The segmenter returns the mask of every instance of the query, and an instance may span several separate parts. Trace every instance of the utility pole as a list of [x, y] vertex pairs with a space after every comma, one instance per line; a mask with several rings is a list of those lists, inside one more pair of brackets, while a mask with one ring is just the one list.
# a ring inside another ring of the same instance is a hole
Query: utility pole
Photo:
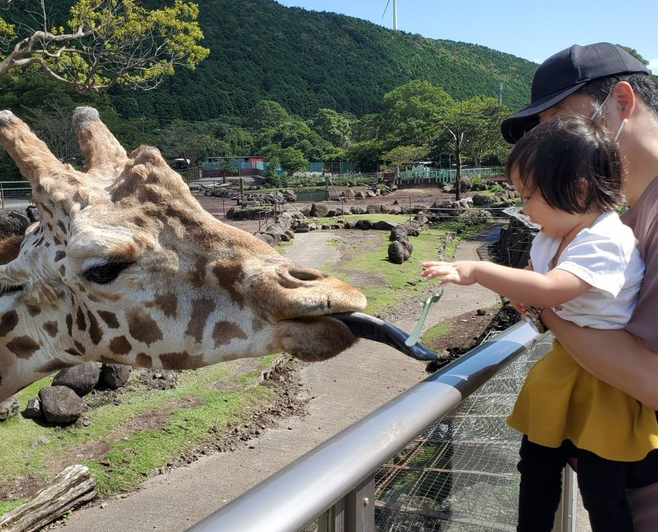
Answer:
[[499, 106], [503, 107], [502, 106], [502, 102], [503, 88], [504, 83], [502, 81], [500, 84], [499, 102]]

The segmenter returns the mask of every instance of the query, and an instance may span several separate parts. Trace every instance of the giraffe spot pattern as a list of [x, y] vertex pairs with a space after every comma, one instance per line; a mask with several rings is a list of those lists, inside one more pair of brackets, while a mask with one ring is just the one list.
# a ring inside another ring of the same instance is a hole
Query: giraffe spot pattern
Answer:
[[176, 295], [172, 293], [165, 293], [155, 297], [155, 303], [162, 311], [166, 317], [175, 318], [177, 313], [177, 306], [178, 304]]
[[34, 317], [41, 313], [41, 308], [40, 306], [27, 304], [26, 307], [30, 316]]
[[94, 315], [89, 311], [87, 311], [87, 316], [90, 326], [89, 331], [90, 337], [92, 341], [95, 345], [99, 344], [103, 336], [103, 330], [98, 326], [98, 321]]
[[238, 305], [243, 306], [244, 302], [244, 298], [242, 294], [238, 292], [236, 286], [241, 280], [243, 276], [242, 268], [237, 264], [218, 265], [213, 266], [213, 273], [217, 279], [220, 286], [227, 290], [231, 297]]
[[114, 354], [121, 355], [126, 355], [132, 350], [132, 346], [125, 336], [119, 336], [121, 337], [116, 337], [111, 340], [109, 345], [110, 349]]
[[195, 260], [195, 265], [193, 269], [190, 274], [190, 279], [193, 285], [197, 286], [205, 284], [206, 270], [207, 262], [208, 262], [207, 258], [203, 256], [197, 256]]
[[0, 336], [4, 337], [15, 328], [18, 323], [18, 316], [15, 310], [11, 310], [11, 311], [4, 313], [0, 319]]
[[138, 310], [134, 310], [127, 314], [127, 320], [129, 324], [129, 331], [131, 336], [136, 340], [145, 343], [150, 346], [154, 342], [163, 339], [162, 332], [157, 323], [149, 316], [142, 311]]
[[140, 367], [142, 367], [148, 369], [152, 368], [153, 363], [152, 358], [144, 353], [139, 353], [136, 357], [136, 364]]
[[16, 337], [6, 344], [6, 346], [13, 354], [22, 359], [29, 359], [35, 352], [39, 350], [41, 346], [31, 338], [27, 336], [22, 336], [20, 337]]
[[68, 336], [72, 336], [73, 320], [72, 316], [71, 314], [67, 314], [65, 321], [67, 326]]
[[60, 250], [55, 253], [55, 262], [58, 262], [66, 257], [66, 252]]
[[243, 330], [234, 323], [226, 321], [221, 321], [216, 323], [213, 329], [212, 336], [216, 348], [217, 347], [229, 344], [234, 338], [245, 339], [248, 337]]
[[197, 343], [201, 343], [206, 324], [210, 315], [215, 308], [215, 304], [213, 300], [206, 298], [193, 300], [192, 304], [190, 320], [184, 335], [193, 337]]
[[76, 319], [76, 323], [78, 330], [83, 331], [87, 330], [86, 329], [86, 321], [82, 307], [78, 307], [77, 312]]
[[86, 350], [84, 346], [80, 343], [78, 341], [74, 340], [74, 345], [77, 350], [83, 355], [86, 354]]
[[58, 323], [55, 321], [48, 321], [43, 324], [43, 328], [46, 333], [51, 337], [55, 337], [57, 335], [58, 331]]
[[37, 368], [37, 372], [41, 373], [46, 375], [60, 370], [75, 366], [76, 364], [71, 363], [67, 362], [57, 359], [55, 359]]
[[204, 366], [202, 355], [191, 356], [186, 352], [180, 352], [176, 353], [165, 353], [160, 355], [160, 360], [164, 369], [174, 370], [193, 369], [199, 368]]
[[119, 322], [116, 316], [113, 312], [105, 311], [98, 311], [99, 316], [105, 323], [109, 328], [114, 329], [119, 328]]

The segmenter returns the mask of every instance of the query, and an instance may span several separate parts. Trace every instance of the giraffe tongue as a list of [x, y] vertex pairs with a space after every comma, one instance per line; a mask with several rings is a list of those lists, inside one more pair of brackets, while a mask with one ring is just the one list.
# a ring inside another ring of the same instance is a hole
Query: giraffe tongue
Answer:
[[406, 355], [418, 360], [426, 361], [435, 360], [439, 358], [437, 354], [418, 343], [411, 346], [404, 345], [409, 335], [409, 334], [389, 323], [382, 320], [366, 314], [358, 312], [351, 313], [344, 313], [332, 314], [328, 316], [344, 323], [355, 336], [375, 341], [386, 344], [396, 349]]

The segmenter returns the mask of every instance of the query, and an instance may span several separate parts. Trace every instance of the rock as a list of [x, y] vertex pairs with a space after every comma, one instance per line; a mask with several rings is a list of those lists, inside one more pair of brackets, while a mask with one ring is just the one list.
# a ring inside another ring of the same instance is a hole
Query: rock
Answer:
[[390, 244], [388, 248], [388, 257], [391, 262], [397, 264], [401, 264], [410, 257], [409, 253], [405, 247], [399, 241], [395, 241]]
[[327, 205], [315, 203], [313, 203], [310, 210], [310, 216], [313, 217], [326, 217], [329, 209]]
[[59, 372], [54, 378], [52, 384], [54, 386], [65, 386], [71, 389], [78, 395], [82, 397], [94, 389], [98, 382], [100, 374], [99, 365], [95, 362], [87, 362], [76, 366], [65, 369]]
[[479, 207], [489, 205], [493, 203], [493, 197], [491, 196], [486, 195], [482, 194], [475, 194], [472, 196], [473, 204], [474, 206]]
[[263, 241], [269, 245], [272, 246], [276, 245], [277, 241], [276, 237], [274, 235], [266, 233], [259, 233], [255, 235], [255, 236]]
[[353, 226], [357, 229], [364, 230], [368, 230], [373, 228], [373, 224], [371, 221], [367, 220], [357, 220]]
[[131, 369], [129, 366], [116, 364], [103, 364], [100, 371], [99, 385], [100, 384], [110, 389], [117, 389], [125, 385], [129, 380]]
[[378, 230], [386, 230], [391, 231], [398, 225], [392, 222], [380, 220], [380, 221], [375, 222], [372, 224], [372, 228]]
[[39, 392], [39, 398], [41, 402], [43, 415], [48, 422], [56, 424], [67, 424], [75, 422], [86, 409], [86, 405], [82, 399], [70, 388], [66, 386], [53, 386], [42, 388]]
[[25, 418], [35, 419], [41, 417], [42, 413], [41, 410], [41, 406], [40, 402], [38, 398], [29, 399], [26, 407], [22, 414]]
[[5, 421], [10, 418], [17, 414], [20, 406], [17, 400], [13, 397], [9, 397], [9, 398], [1, 402], [0, 403], [0, 421]]
[[17, 219], [13, 218], [6, 214], [0, 212], [0, 240], [10, 236], [15, 235], [20, 235], [24, 233], [21, 223]]
[[24, 233], [27, 228], [32, 222], [29, 217], [25, 214], [17, 211], [10, 211], [8, 214], [9, 217], [17, 221], [20, 225], [21, 234]]
[[369, 204], [371, 205], [367, 205], [366, 209], [367, 213], [374, 214], [378, 214], [382, 212], [381, 207], [381, 205]]
[[407, 227], [403, 223], [392, 228], [389, 238], [390, 241], [396, 241], [402, 238], [408, 238]]
[[357, 206], [353, 206], [351, 207], [350, 208], [350, 213], [353, 214], [364, 214], [367, 212], [366, 211], [363, 207]]

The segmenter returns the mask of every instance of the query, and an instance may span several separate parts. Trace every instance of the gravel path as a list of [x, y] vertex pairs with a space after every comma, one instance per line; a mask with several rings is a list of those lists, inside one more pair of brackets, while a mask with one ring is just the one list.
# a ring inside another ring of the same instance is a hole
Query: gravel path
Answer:
[[[205, 457], [192, 464], [149, 479], [139, 491], [107, 500], [102, 504], [76, 511], [59, 527], [71, 532], [113, 532], [182, 531], [335, 434], [358, 420], [426, 377], [424, 364], [404, 356], [391, 348], [368, 341], [361, 341], [335, 358], [320, 363], [306, 364], [301, 371], [301, 393], [310, 399], [307, 416], [283, 419], [277, 427], [266, 429], [261, 436], [235, 451]], [[426, 323], [426, 327], [449, 317], [500, 303], [498, 296], [478, 286], [466, 287], [447, 286], [440, 305], [433, 305]], [[323, 231], [296, 235], [295, 244], [285, 252], [302, 266], [319, 267], [339, 258], [338, 249], [325, 245], [334, 235]], [[483, 241], [465, 241], [457, 248], [457, 259], [477, 259], [477, 249]], [[413, 330], [418, 314], [397, 318], [395, 324], [405, 330]]]

